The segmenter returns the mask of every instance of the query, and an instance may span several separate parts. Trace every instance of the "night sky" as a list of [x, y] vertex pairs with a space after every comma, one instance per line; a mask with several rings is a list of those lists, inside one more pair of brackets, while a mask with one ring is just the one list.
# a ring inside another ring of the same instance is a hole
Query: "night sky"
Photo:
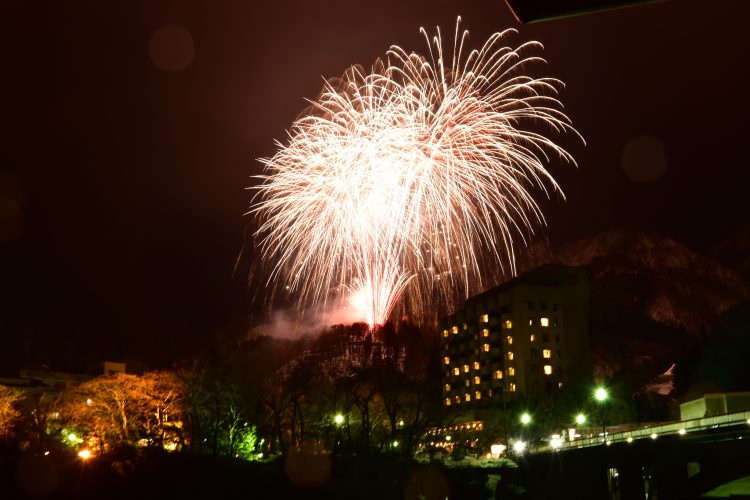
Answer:
[[338, 76], [351, 64], [369, 65], [393, 43], [410, 50], [423, 50], [418, 28], [439, 25], [450, 34], [460, 14], [477, 47], [493, 32], [514, 26], [520, 33], [511, 41], [541, 40], [549, 66], [532, 71], [537, 76], [556, 76], [568, 84], [560, 99], [587, 143], [585, 147], [570, 137], [562, 141], [579, 162], [579, 169], [557, 164], [550, 167], [569, 198], [544, 204], [550, 226], [540, 234], [554, 242], [589, 236], [611, 228], [641, 230], [674, 237], [703, 252], [749, 220], [747, 139], [750, 104], [747, 79], [749, 1], [673, 1], [530, 25], [518, 25], [502, 0], [409, 0], [318, 2], [300, 0], [199, 2], [186, 0], [109, 2], [5, 0], [0, 5], [2, 118], [0, 181], [0, 374], [14, 374], [23, 363], [44, 363], [71, 370], [102, 359], [124, 360], [150, 367], [164, 366], [195, 348], [261, 319], [250, 297], [264, 294], [247, 285], [251, 245], [248, 234], [251, 176], [261, 172], [257, 158], [273, 154], [274, 143], [320, 88], [324, 77]]

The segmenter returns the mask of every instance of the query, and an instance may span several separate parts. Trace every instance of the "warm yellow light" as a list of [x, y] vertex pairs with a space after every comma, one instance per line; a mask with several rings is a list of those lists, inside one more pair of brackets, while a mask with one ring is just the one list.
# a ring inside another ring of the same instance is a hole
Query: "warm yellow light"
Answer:
[[451, 404], [451, 400], [450, 398], [446, 398], [445, 401], [445, 406], [450, 406]]
[[551, 375], [553, 371], [551, 365], [544, 365], [544, 371], [545, 375]]
[[499, 370], [494, 372], [494, 378], [499, 380], [500, 379], [504, 378], [503, 377], [502, 371]]
[[465, 396], [465, 401], [467, 401], [467, 402], [471, 400], [471, 395], [468, 393], [466, 393]]
[[444, 356], [444, 364], [448, 365], [449, 363], [450, 365], [450, 359], [447, 355], [445, 358]]
[[489, 352], [490, 348], [490, 344], [485, 343], [484, 345], [483, 343], [483, 351], [485, 352]]
[[481, 393], [480, 391], [476, 391], [475, 394], [475, 399], [479, 400], [480, 398], [481, 400]]
[[445, 384], [444, 389], [445, 392], [449, 392], [451, 389], [451, 388], [450, 384]]
[[463, 366], [464, 372], [467, 373], [469, 372], [470, 368], [468, 364], [467, 364]]
[[543, 358], [550, 359], [551, 357], [551, 350], [549, 349], [544, 349], [543, 352]]
[[488, 323], [489, 321], [489, 319], [488, 314], [484, 314], [480, 316], [480, 322], [483, 323]]
[[514, 358], [514, 353], [512, 351], [508, 351], [506, 354], [506, 359], [512, 361]]
[[513, 337], [509, 335], [510, 336], [506, 336], [506, 342], [508, 345], [512, 345], [513, 343]]
[[490, 333], [491, 332], [487, 329], [483, 329], [482, 332], [482, 336], [486, 338], [487, 337], [489, 337]]
[[91, 451], [87, 449], [84, 449], [80, 451], [79, 450], [78, 455], [79, 457], [85, 460], [89, 459], [92, 455]]
[[536, 336], [536, 335], [532, 333], [531, 335], [530, 333], [530, 342], [535, 342]]
[[480, 366], [480, 363], [478, 361], [474, 361], [476, 362], [473, 362], [473, 366], [474, 370], [479, 370]]
[[443, 333], [443, 337], [448, 337], [449, 335], [449, 331], [447, 330], [445, 330], [441, 333]]
[[545, 317], [541, 317], [543, 318], [540, 318], [540, 325], [543, 327], [548, 327], [549, 325], [549, 318]]
[[505, 452], [506, 446], [502, 444], [492, 444], [490, 447], [491, 454], [497, 457], [503, 453]]
[[457, 334], [459, 331], [459, 330], [458, 326], [453, 326], [451, 329], [451, 330], [453, 334]]
[[334, 423], [335, 421], [336, 425], [341, 425], [344, 421], [344, 416], [341, 414], [337, 414], [334, 418]]
[[512, 327], [512, 321], [510, 320], [506, 320], [503, 324], [504, 329], [511, 329]]
[[515, 374], [515, 368], [513, 367], [509, 367], [507, 370], [509, 376], [514, 376]]
[[453, 374], [456, 376], [458, 376], [460, 372], [460, 369], [457, 367], [456, 366], [453, 370]]
[[516, 392], [516, 384], [514, 383], [510, 383], [508, 388], [509, 392]]
[[687, 431], [686, 430], [685, 428], [680, 428], [682, 429], [679, 429], [678, 433], [681, 435], [685, 435]]
[[481, 383], [481, 378], [479, 376], [475, 376], [474, 379], [474, 384], [477, 385]]

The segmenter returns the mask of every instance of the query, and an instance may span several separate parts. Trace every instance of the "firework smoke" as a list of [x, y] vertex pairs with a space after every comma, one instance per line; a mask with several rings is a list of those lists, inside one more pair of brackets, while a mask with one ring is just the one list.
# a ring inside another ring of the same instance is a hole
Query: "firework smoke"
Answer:
[[454, 35], [452, 59], [445, 61], [440, 30], [433, 39], [422, 29], [427, 45], [427, 55], [408, 53], [394, 45], [369, 71], [353, 66], [339, 79], [327, 80], [320, 95], [293, 125], [286, 141], [272, 158], [262, 160], [266, 167], [251, 210], [261, 221], [256, 235], [264, 262], [270, 266], [267, 283], [295, 294], [300, 305], [348, 302], [357, 307], [371, 326], [385, 322], [400, 299], [417, 318], [433, 300], [451, 305], [457, 296], [464, 297], [499, 279], [504, 273], [515, 273], [514, 247], [545, 221], [531, 191], [563, 193], [545, 166], [553, 157], [575, 165], [573, 157], [538, 129], [558, 134], [575, 131], [556, 96], [561, 81], [524, 75], [525, 67], [544, 61], [527, 53], [542, 48], [536, 41], [512, 49], [503, 42], [514, 30], [493, 34], [481, 48], [464, 54], [468, 31], [459, 31], [460, 18]]

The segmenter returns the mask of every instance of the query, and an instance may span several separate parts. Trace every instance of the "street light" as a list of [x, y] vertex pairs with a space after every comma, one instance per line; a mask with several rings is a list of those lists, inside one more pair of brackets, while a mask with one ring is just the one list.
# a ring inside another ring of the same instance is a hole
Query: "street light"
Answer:
[[344, 416], [341, 414], [336, 414], [334, 418], [334, 420], [335, 424], [340, 426], [344, 421]]
[[[597, 387], [594, 393], [594, 397], [598, 402], [603, 404], [609, 397], [607, 390], [603, 387]], [[603, 440], [605, 444], [607, 444], [606, 431], [606, 421], [604, 417], [604, 412], [602, 407], [601, 412], [601, 416], [603, 431]]]
[[523, 413], [520, 418], [521, 423], [524, 425], [528, 425], [531, 421], [531, 416], [528, 414], [530, 413]]
[[597, 401], [602, 402], [603, 402], [608, 399], [608, 393], [606, 389], [602, 387], [598, 387], [595, 391], [594, 396]]
[[580, 413], [576, 416], [575, 420], [578, 425], [583, 425], [586, 421], [586, 417], [584, 414]]

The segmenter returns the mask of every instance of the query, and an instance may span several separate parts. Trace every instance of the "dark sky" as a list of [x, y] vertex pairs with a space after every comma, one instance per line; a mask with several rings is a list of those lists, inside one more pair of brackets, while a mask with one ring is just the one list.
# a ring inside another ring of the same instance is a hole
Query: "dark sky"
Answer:
[[588, 146], [565, 140], [580, 168], [552, 166], [569, 199], [546, 204], [549, 226], [542, 234], [555, 241], [588, 236], [612, 228], [643, 230], [675, 237], [702, 251], [748, 220], [747, 126], [750, 107], [747, 88], [749, 1], [678, 0], [532, 25], [518, 25], [502, 0], [407, 0], [319, 2], [303, 0], [198, 2], [193, 0], [108, 2], [5, 0], [0, 4], [1, 89], [3, 126], [0, 152], [0, 373], [12, 373], [24, 362], [44, 362], [69, 369], [101, 359], [139, 359], [151, 366], [167, 363], [222, 331], [238, 329], [252, 320], [246, 258], [234, 269], [245, 244], [251, 177], [261, 170], [256, 158], [273, 154], [273, 142], [305, 106], [304, 97], [315, 97], [324, 77], [338, 76], [354, 62], [368, 65], [394, 42], [411, 51], [424, 49], [417, 28], [439, 25], [449, 34], [459, 13], [477, 45], [494, 31], [515, 26], [520, 32], [514, 42], [536, 39], [544, 43], [548, 66], [534, 74], [559, 77], [568, 85], [561, 98]]

